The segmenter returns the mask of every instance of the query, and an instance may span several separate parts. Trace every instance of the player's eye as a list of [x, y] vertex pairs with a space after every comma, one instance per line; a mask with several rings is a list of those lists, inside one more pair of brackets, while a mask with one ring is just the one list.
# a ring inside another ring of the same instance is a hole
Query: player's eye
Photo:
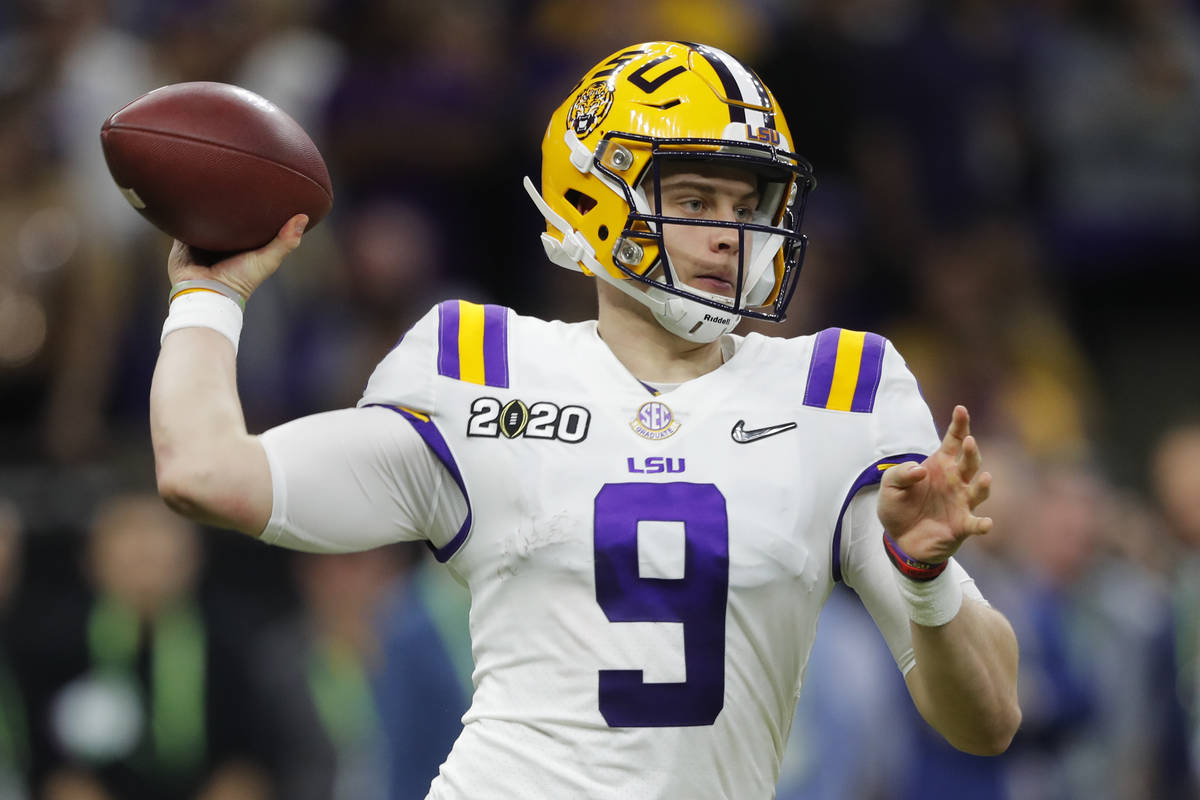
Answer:
[[704, 209], [704, 205], [703, 201], [697, 198], [689, 198], [678, 201], [678, 205], [683, 212], [690, 214], [700, 214]]

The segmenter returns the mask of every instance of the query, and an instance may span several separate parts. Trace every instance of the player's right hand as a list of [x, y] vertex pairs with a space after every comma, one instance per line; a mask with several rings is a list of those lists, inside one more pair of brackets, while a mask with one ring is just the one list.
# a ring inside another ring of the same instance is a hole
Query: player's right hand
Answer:
[[277, 270], [284, 258], [298, 246], [308, 221], [308, 216], [299, 213], [287, 221], [273, 240], [258, 250], [242, 252], [207, 266], [200, 263], [191, 247], [177, 240], [173, 244], [168, 260], [168, 274], [172, 285], [186, 280], [203, 279], [216, 280], [230, 287], [246, 298], [264, 281]]

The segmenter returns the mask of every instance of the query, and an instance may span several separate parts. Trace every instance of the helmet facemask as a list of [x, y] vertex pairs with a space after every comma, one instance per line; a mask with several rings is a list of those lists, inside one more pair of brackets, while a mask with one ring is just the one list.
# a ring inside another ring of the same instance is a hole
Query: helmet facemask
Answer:
[[[612, 263], [629, 278], [645, 286], [636, 288], [627, 280], [619, 281], [623, 290], [646, 303], [667, 329], [691, 341], [711, 341], [734, 328], [742, 316], [781, 322], [795, 285], [807, 241], [800, 232], [805, 200], [814, 183], [806, 161], [768, 146], [747, 143], [731, 146], [728, 140], [647, 140], [627, 134], [611, 134], [599, 150], [594, 169], [609, 179], [604, 182], [623, 193], [630, 210], [625, 224], [612, 249]], [[750, 220], [736, 221], [667, 216], [661, 212], [663, 172], [668, 165], [684, 165], [689, 162], [730, 167], [751, 174], [758, 185], [759, 205]], [[682, 283], [664, 241], [665, 226], [720, 227], [736, 230], [738, 245], [737, 269], [731, 296], [706, 291]], [[632, 187], [605, 166], [604, 150], [624, 146], [623, 138], [649, 145], [651, 152], [642, 174]]]

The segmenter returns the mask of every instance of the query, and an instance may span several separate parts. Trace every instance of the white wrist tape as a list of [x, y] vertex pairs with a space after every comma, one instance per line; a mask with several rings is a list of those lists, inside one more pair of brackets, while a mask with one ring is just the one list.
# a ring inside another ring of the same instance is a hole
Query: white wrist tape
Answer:
[[197, 327], [211, 328], [224, 336], [232, 343], [236, 356], [243, 320], [243, 311], [236, 301], [218, 292], [206, 290], [197, 290], [177, 294], [170, 304], [168, 315], [164, 323], [160, 343], [171, 333], [182, 328]]
[[937, 627], [947, 624], [956, 616], [963, 602], [963, 591], [955, 570], [947, 569], [934, 579], [927, 581], [916, 581], [896, 572], [895, 577], [901, 594], [907, 604], [909, 617], [913, 622], [926, 627]]

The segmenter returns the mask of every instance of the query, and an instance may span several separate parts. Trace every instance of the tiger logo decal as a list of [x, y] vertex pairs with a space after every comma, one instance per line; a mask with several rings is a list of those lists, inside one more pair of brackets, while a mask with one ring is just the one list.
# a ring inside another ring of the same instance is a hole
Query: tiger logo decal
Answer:
[[588, 85], [575, 99], [566, 120], [568, 126], [581, 140], [591, 133], [605, 118], [612, 106], [613, 94], [603, 80]]

